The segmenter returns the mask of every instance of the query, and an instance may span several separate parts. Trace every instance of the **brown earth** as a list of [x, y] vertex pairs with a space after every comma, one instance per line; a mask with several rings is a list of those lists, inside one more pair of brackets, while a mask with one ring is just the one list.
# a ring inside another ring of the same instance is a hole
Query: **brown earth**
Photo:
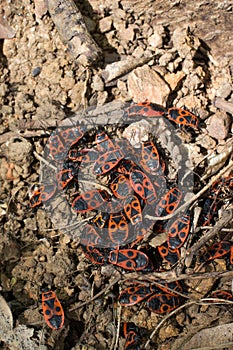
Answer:
[[[79, 13], [75, 12], [65, 20], [66, 13], [53, 10], [54, 0], [49, 0], [49, 13], [43, 0], [17, 0], [11, 3], [5, 0], [1, 6], [0, 27], [1, 49], [0, 54], [0, 136], [1, 152], [0, 175], [0, 203], [1, 225], [0, 247], [2, 304], [0, 298], [0, 349], [52, 349], [61, 350], [124, 349], [125, 339], [119, 331], [120, 323], [130, 321], [147, 330], [140, 340], [140, 349], [145, 349], [145, 345], [153, 331], [158, 328], [146, 349], [172, 350], [198, 348], [197, 344], [189, 345], [190, 338], [201, 330], [233, 323], [232, 309], [224, 304], [205, 305], [200, 299], [210, 296], [211, 292], [218, 289], [231, 291], [232, 271], [228, 255], [202, 266], [198, 258], [199, 250], [189, 264], [185, 258], [187, 252], [192, 252], [193, 242], [204, 241], [200, 249], [223, 239], [232, 243], [232, 191], [226, 190], [216, 213], [216, 222], [210, 225], [216, 228], [213, 234], [206, 229], [197, 231], [199, 239], [191, 238], [183, 249], [179, 264], [171, 268], [164, 265], [164, 272], [144, 274], [126, 272], [109, 264], [105, 266], [94, 265], [86, 259], [80, 247], [78, 230], [69, 229], [67, 216], [62, 223], [59, 217], [51, 219], [42, 206], [32, 210], [28, 204], [32, 185], [37, 184], [44, 165], [39, 158], [52, 131], [69, 116], [74, 116], [76, 121], [90, 117], [94, 120], [97, 112], [85, 114], [86, 108], [97, 105], [102, 114], [102, 126], [111, 120], [122, 117], [124, 105], [131, 101], [149, 100], [167, 107], [175, 106], [186, 107], [197, 114], [201, 122], [198, 132], [193, 136], [189, 129], [176, 130], [190, 155], [197, 176], [194, 187], [195, 194], [226, 166], [231, 165], [233, 144], [232, 139], [233, 92], [232, 85], [233, 65], [232, 1], [215, 2], [199, 1], [89, 1], [78, 5], [91, 35], [86, 32]], [[127, 286], [126, 279], [153, 281], [164, 279], [171, 281], [179, 277], [185, 284], [183, 306], [176, 314], [163, 317], [151, 312], [143, 303], [121, 309], [117, 301], [120, 290]], [[55, 291], [62, 302], [65, 312], [65, 325], [61, 331], [53, 331], [46, 326], [41, 311], [41, 289], [45, 285]], [[176, 162], [184, 152], [176, 149], [171, 138], [171, 129], [164, 145], [160, 134], [160, 143], [165, 156], [170, 154], [168, 180], [173, 182], [177, 175]], [[158, 246], [157, 238], [151, 235], [143, 245]], [[224, 338], [226, 349], [232, 349], [232, 338]], [[215, 349], [215, 344], [210, 344], [202, 340], [201, 346]], [[221, 340], [226, 329], [215, 331]], [[195, 209], [202, 204], [197, 200], [195, 204]], [[205, 166], [200, 162], [205, 158]], [[231, 167], [224, 176], [230, 174]], [[53, 224], [56, 219], [60, 225]], [[73, 22], [76, 15], [79, 20]], [[191, 232], [196, 233], [194, 226]]]

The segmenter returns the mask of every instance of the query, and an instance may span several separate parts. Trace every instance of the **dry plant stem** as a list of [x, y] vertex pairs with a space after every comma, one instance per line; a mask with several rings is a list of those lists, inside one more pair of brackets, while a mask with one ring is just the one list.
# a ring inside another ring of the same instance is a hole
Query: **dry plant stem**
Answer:
[[93, 185], [97, 188], [102, 189], [100, 190], [105, 190], [107, 192], [111, 195], [112, 195], [112, 193], [110, 189], [106, 186], [102, 185], [98, 183], [96, 183], [86, 180], [78, 180], [79, 183], [81, 183]]
[[57, 168], [44, 158], [38, 154], [38, 153], [34, 151], [33, 153], [36, 159], [45, 164], [52, 169], [56, 171], [57, 169]]
[[230, 343], [224, 343], [216, 345], [209, 347], [204, 347], [192, 348], [192, 350], [207, 350], [222, 349], [220, 350], [227, 348], [225, 349], [230, 349], [230, 345], [231, 347], [233, 344], [233, 342], [228, 342]]
[[117, 325], [117, 329], [115, 343], [114, 350], [117, 350], [118, 349], [118, 345], [120, 332], [121, 316], [122, 309], [121, 304], [118, 309], [118, 316]]
[[52, 0], [46, 0], [46, 4], [52, 19], [55, 24], [60, 36], [64, 43], [68, 45], [68, 50], [72, 57], [84, 66], [88, 66], [99, 59], [102, 53], [101, 49], [97, 45], [95, 41], [92, 38], [86, 27], [84, 20], [81, 13], [76, 5], [73, 0], [60, 1]]
[[68, 226], [64, 226], [48, 229], [40, 229], [41, 232], [47, 232], [52, 231], [65, 229], [70, 228], [77, 226], [78, 227], [84, 223], [89, 221], [95, 217], [93, 216], [91, 216], [85, 219], [80, 220], [78, 223], [69, 224]]
[[117, 78], [121, 77], [127, 74], [134, 69], [147, 63], [156, 57], [153, 54], [152, 56], [140, 58], [140, 59], [133, 57], [128, 57], [128, 59], [124, 61], [120, 61], [108, 64], [104, 71], [103, 69], [102, 76], [106, 82], [106, 86], [111, 86], [111, 83], [115, 83]]
[[[222, 304], [224, 303], [233, 305], [233, 302], [231, 301], [215, 298], [204, 298], [199, 301], [191, 301], [181, 306], [174, 310], [166, 316], [164, 317], [151, 334], [149, 339], [148, 340], [145, 345], [145, 349], [148, 347], [151, 340], [158, 331], [167, 320], [184, 308], [191, 306], [194, 304], [205, 305], [211, 305], [218, 304], [218, 303]], [[213, 301], [215, 302], [211, 304], [208, 302], [213, 302]]]
[[229, 278], [229, 279], [233, 278], [233, 271], [226, 271], [203, 273], [181, 274], [182, 275], [178, 276], [177, 277], [175, 273], [170, 273], [169, 271], [167, 272], [155, 273], [151, 273], [149, 277], [142, 275], [144, 276], [138, 275], [140, 274], [134, 272], [130, 274], [125, 274], [122, 282], [129, 282], [133, 280], [133, 282], [138, 282], [142, 283], [142, 281], [148, 281], [148, 283], [151, 283], [158, 282], [158, 280], [162, 280], [168, 282], [173, 282], [188, 279], [193, 279], [214, 278]]
[[187, 251], [187, 258], [189, 261], [189, 263], [191, 258], [191, 261], [193, 257], [198, 250], [209, 241], [226, 225], [231, 221], [233, 217], [233, 213], [232, 210], [227, 210], [223, 212], [223, 216], [217, 223], [217, 224], [208, 231], [206, 232], [204, 236]]
[[113, 327], [112, 326], [113, 329], [111, 334], [112, 336], [112, 340], [111, 345], [109, 350], [114, 350], [115, 345], [116, 341], [115, 338], [116, 340], [116, 331], [114, 327], [114, 325], [112, 325]]
[[[79, 179], [79, 183], [90, 184], [88, 185], [93, 185], [97, 188], [101, 189], [102, 190], [106, 190], [111, 196], [112, 194], [112, 193], [107, 186], [102, 185], [98, 183], [91, 182], [91, 181]], [[41, 162], [45, 164], [54, 170], [57, 171], [57, 167], [56, 167], [53, 165], [43, 157], [38, 154], [38, 153], [34, 151], [33, 153], [37, 159]]]
[[120, 281], [121, 277], [118, 277], [112, 281], [107, 287], [88, 300], [77, 306], [75, 306], [69, 309], [70, 312], [80, 308], [88, 304], [98, 298], [103, 294], [104, 294], [115, 284], [119, 281]]
[[184, 308], [188, 307], [196, 303], [196, 301], [192, 301], [187, 303], [183, 305], [174, 310], [169, 314], [164, 317], [151, 334], [148, 340], [145, 345], [145, 349], [148, 348], [150, 342], [154, 336], [166, 321], [172, 316], [177, 313]]
[[204, 298], [202, 299], [201, 300], [201, 304], [205, 305], [209, 305], [211, 302], [211, 305], [216, 304], [228, 304], [233, 305], [233, 301], [221, 299], [219, 298]]
[[231, 160], [228, 165], [221, 170], [217, 175], [213, 176], [209, 183], [202, 188], [204, 189], [202, 189], [188, 201], [185, 203], [171, 214], [170, 214], [166, 216], [159, 217], [147, 215], [145, 217], [152, 220], [161, 221], [169, 219], [173, 217], [179, 213], [183, 210], [187, 208], [190, 204], [194, 202], [211, 187], [215, 181], [216, 181], [226, 172], [232, 168], [233, 168], [233, 160]]

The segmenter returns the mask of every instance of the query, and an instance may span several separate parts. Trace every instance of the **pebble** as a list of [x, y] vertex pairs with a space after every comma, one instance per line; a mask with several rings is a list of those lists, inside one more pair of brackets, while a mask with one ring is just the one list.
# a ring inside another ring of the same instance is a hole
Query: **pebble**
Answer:
[[165, 341], [168, 337], [172, 337], [177, 336], [180, 332], [177, 326], [176, 328], [175, 325], [171, 324], [161, 328], [159, 332], [159, 338], [163, 341]]
[[216, 77], [214, 81], [213, 82], [213, 88], [214, 88], [216, 92], [216, 96], [223, 98], [227, 98], [232, 92], [232, 84], [231, 77], [228, 71], [229, 70], [223, 69], [220, 75]]
[[33, 77], [35, 77], [39, 75], [41, 71], [41, 67], [37, 67], [33, 69], [31, 74], [32, 74]]
[[101, 33], [105, 33], [110, 31], [112, 27], [112, 17], [110, 16], [103, 18], [99, 21], [99, 28]]
[[227, 113], [218, 111], [215, 114], [208, 118], [207, 122], [206, 120], [208, 135], [218, 140], [224, 140], [227, 136], [230, 130], [231, 120], [230, 116]]
[[133, 52], [132, 55], [133, 56], [137, 58], [139, 58], [143, 57], [144, 53], [144, 49], [140, 46], [137, 46]]
[[132, 146], [136, 148], [140, 147], [141, 143], [142, 142], [147, 141], [149, 137], [149, 133], [151, 129], [151, 127], [150, 123], [143, 119], [137, 122], [131, 123], [124, 131], [122, 135], [125, 138], [130, 142]]
[[176, 73], [169, 73], [165, 75], [165, 79], [170, 86], [170, 87], [173, 92], [178, 86], [182, 80], [185, 76], [185, 74], [181, 71], [180, 71]]
[[170, 89], [169, 86], [161, 76], [147, 65], [143, 66], [135, 69], [129, 74], [127, 84], [128, 82], [129, 96], [134, 100], [132, 101], [138, 102], [148, 100], [152, 102], [160, 104], [165, 106], [168, 97], [170, 93]]
[[173, 43], [174, 48], [176, 49], [181, 57], [185, 59], [188, 57], [190, 59], [195, 56], [196, 52], [201, 45], [199, 40], [198, 37], [192, 35], [187, 28], [188, 27], [179, 27], [178, 25], [177, 29], [174, 30], [172, 35], [171, 40]]
[[172, 52], [165, 52], [159, 59], [159, 66], [167, 66], [170, 61], [175, 57], [175, 54]]
[[119, 39], [128, 41], [132, 41], [134, 40], [135, 32], [134, 27], [133, 29], [131, 25], [130, 27], [126, 28], [123, 28], [119, 30], [118, 35]]
[[104, 83], [102, 78], [98, 75], [94, 75], [93, 77], [92, 88], [95, 91], [104, 91]]
[[69, 91], [69, 90], [73, 89], [73, 88], [75, 84], [75, 79], [72, 77], [64, 76], [66, 77], [62, 78], [61, 77], [60, 84], [63, 90], [64, 89], [65, 91]]
[[148, 38], [148, 42], [151, 47], [156, 48], [162, 48], [163, 44], [163, 38], [165, 33], [164, 29], [165, 28], [161, 25], [158, 26], [154, 28], [154, 33]]
[[43, 17], [46, 13], [47, 12], [47, 8], [46, 4], [44, 0], [34, 0], [35, 6], [35, 14], [37, 21]]

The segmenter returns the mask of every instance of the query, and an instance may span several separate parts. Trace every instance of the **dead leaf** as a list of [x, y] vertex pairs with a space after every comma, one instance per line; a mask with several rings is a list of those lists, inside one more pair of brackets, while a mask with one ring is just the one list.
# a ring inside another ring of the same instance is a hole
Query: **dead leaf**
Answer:
[[207, 328], [200, 331], [193, 336], [182, 348], [184, 350], [191, 350], [206, 349], [210, 350], [215, 349], [220, 349], [227, 348], [228, 350], [232, 350], [233, 348], [233, 323], [229, 323], [231, 324], [226, 324], [210, 328]]

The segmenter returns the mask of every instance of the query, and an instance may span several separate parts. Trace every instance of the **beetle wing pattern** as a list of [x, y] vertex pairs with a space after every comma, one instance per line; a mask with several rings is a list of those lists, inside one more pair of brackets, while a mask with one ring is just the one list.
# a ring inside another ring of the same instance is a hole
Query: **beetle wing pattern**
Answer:
[[198, 117], [193, 114], [190, 112], [180, 108], [174, 107], [168, 109], [168, 114], [166, 115], [168, 119], [176, 123], [177, 124], [182, 125], [196, 129], [198, 128], [199, 122]]
[[62, 328], [64, 323], [64, 312], [60, 302], [58, 299], [56, 295], [53, 291], [49, 291], [45, 290], [47, 291], [42, 292], [42, 309], [45, 321], [50, 328], [54, 330], [57, 330]]
[[109, 254], [109, 262], [113, 264], [121, 267], [127, 270], [133, 271], [137, 271], [142, 270], [146, 268], [149, 262], [149, 260], [146, 254], [140, 251], [133, 249], [122, 249], [118, 250], [112, 250]]

